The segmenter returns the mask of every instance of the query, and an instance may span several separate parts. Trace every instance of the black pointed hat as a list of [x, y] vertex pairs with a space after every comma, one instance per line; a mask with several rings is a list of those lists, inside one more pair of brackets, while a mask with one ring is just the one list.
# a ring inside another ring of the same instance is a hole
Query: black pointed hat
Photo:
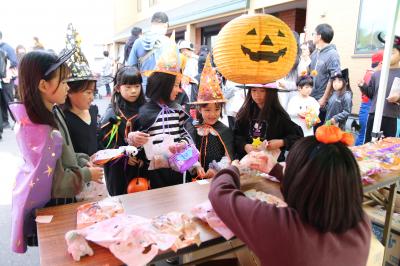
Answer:
[[347, 83], [349, 83], [349, 71], [347, 67], [346, 69], [344, 69], [340, 72], [338, 72], [334, 73], [331, 77], [332, 80], [336, 78], [341, 78]]
[[68, 80], [68, 82], [74, 81], [87, 80], [97, 81], [97, 86], [105, 85], [113, 81], [113, 77], [95, 75], [91, 70], [87, 59], [83, 53], [81, 49], [81, 38], [79, 34], [73, 26], [71, 22], [67, 27], [66, 42], [66, 49], [70, 49], [75, 46], [75, 51], [73, 54], [66, 62], [69, 67], [71, 71], [72, 76]]

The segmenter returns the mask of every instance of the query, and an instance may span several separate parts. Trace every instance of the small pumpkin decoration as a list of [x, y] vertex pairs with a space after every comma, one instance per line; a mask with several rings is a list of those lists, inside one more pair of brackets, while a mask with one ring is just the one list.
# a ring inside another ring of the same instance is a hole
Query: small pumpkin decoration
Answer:
[[314, 69], [314, 70], [311, 71], [311, 75], [312, 77], [316, 77], [318, 75], [318, 71]]
[[317, 128], [316, 133], [315, 131], [315, 136], [318, 141], [323, 143], [328, 144], [339, 142], [342, 138], [343, 134], [342, 130], [338, 127], [333, 125], [327, 124], [326, 124]]
[[353, 146], [355, 141], [354, 138], [353, 134], [349, 132], [343, 132], [342, 139], [340, 141], [347, 146]]
[[127, 193], [132, 193], [149, 190], [151, 188], [147, 179], [142, 177], [135, 177], [137, 178], [133, 178], [130, 182], [127, 189]]
[[214, 61], [219, 71], [226, 78], [237, 83], [246, 84], [266, 84], [284, 77], [288, 74], [294, 64], [297, 53], [297, 43], [293, 34], [289, 27], [281, 20], [271, 15], [263, 14], [257, 14], [253, 15], [243, 15], [234, 19], [225, 25], [219, 33], [213, 51]]
[[354, 145], [354, 136], [350, 132], [346, 132], [342, 131], [338, 126], [332, 125], [328, 122], [328, 123], [322, 126], [318, 127], [315, 133], [315, 136], [318, 141], [327, 144], [335, 143], [340, 142], [347, 146], [351, 146]]

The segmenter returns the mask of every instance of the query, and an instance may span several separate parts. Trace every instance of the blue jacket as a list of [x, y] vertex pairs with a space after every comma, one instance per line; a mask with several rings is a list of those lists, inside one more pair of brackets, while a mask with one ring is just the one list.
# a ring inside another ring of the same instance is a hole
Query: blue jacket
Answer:
[[8, 60], [10, 61], [10, 68], [14, 68], [17, 67], [17, 57], [15, 52], [13, 48], [8, 44], [4, 42], [0, 42], [0, 49], [1, 49], [6, 52]]
[[[169, 38], [164, 35], [159, 35], [161, 34], [154, 32], [150, 31], [145, 33], [139, 38], [134, 42], [133, 46], [128, 59], [127, 64], [129, 65], [138, 67], [141, 72], [148, 70], [152, 70], [155, 68], [157, 60], [161, 54], [163, 49], [169, 44]], [[139, 59], [145, 56], [149, 52], [154, 48], [155, 49], [153, 54], [148, 58], [139, 66]], [[143, 76], [143, 82], [142, 84], [145, 93], [146, 84], [147, 82], [147, 78]], [[156, 46], [160, 48], [156, 48]]]

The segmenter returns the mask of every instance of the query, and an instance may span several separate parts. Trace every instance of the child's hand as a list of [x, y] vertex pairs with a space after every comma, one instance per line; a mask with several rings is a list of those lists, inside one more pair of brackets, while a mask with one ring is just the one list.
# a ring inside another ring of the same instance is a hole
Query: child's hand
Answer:
[[363, 87], [365, 85], [364, 80], [360, 79], [357, 83], [359, 87]]
[[146, 133], [138, 131], [134, 131], [136, 132], [130, 132], [128, 135], [127, 140], [128, 144], [137, 147], [142, 146], [148, 142], [150, 135]]
[[91, 174], [91, 180], [98, 183], [103, 184], [103, 182], [101, 181], [104, 175], [104, 173], [103, 168], [97, 167], [89, 167], [89, 170]]
[[173, 145], [169, 146], [169, 151], [174, 154], [179, 153], [185, 150], [185, 149], [187, 145], [185, 142], [178, 142], [180, 143], [176, 143]]
[[260, 146], [256, 151], [265, 150], [268, 148], [269, 142], [268, 140], [264, 140]]
[[196, 170], [197, 174], [200, 178], [204, 178], [206, 174], [203, 167], [199, 166], [195, 168], [197, 169]]
[[129, 157], [128, 162], [127, 161], [128, 165], [133, 166], [137, 166], [137, 164], [140, 168], [143, 164], [143, 161], [139, 159], [136, 157]]
[[235, 166], [239, 169], [240, 173], [242, 173], [249, 170], [250, 169], [260, 171], [265, 173], [269, 173], [277, 161], [273, 154], [269, 152], [262, 151], [258, 151], [256, 152], [252, 152], [248, 154], [240, 160], [240, 162], [236, 160], [232, 162], [231, 166], [232, 165]]
[[205, 176], [205, 178], [213, 178], [216, 174], [217, 172], [213, 169], [209, 168], [206, 173]]
[[256, 148], [251, 144], [247, 144], [244, 146], [244, 151], [245, 149], [246, 153], [251, 153], [249, 152], [255, 151], [258, 149]]
[[267, 150], [274, 150], [279, 149], [284, 146], [284, 141], [281, 139], [273, 139], [268, 141]]
[[326, 103], [326, 101], [323, 96], [322, 98], [318, 100], [318, 104], [319, 103], [321, 108], [324, 107], [325, 107]]
[[254, 154], [253, 160], [250, 163], [250, 168], [267, 174], [270, 172], [277, 162], [277, 161], [272, 155], [265, 153], [260, 153], [258, 154]]
[[398, 103], [400, 99], [400, 93], [398, 94], [393, 94], [388, 97], [387, 98], [388, 102], [393, 103]]

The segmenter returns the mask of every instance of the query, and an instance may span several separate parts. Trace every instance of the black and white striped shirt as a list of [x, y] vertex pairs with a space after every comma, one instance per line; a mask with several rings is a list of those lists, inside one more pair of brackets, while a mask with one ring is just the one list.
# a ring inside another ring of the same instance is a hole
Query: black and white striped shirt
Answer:
[[188, 115], [181, 109], [168, 107], [160, 108], [162, 107], [150, 102], [145, 104], [139, 111], [139, 116], [137, 121], [140, 126], [140, 131], [146, 132], [152, 136], [163, 134], [168, 134], [174, 136], [174, 142], [187, 141], [185, 142], [190, 143], [190, 137], [184, 128], [184, 125], [188, 117]]

